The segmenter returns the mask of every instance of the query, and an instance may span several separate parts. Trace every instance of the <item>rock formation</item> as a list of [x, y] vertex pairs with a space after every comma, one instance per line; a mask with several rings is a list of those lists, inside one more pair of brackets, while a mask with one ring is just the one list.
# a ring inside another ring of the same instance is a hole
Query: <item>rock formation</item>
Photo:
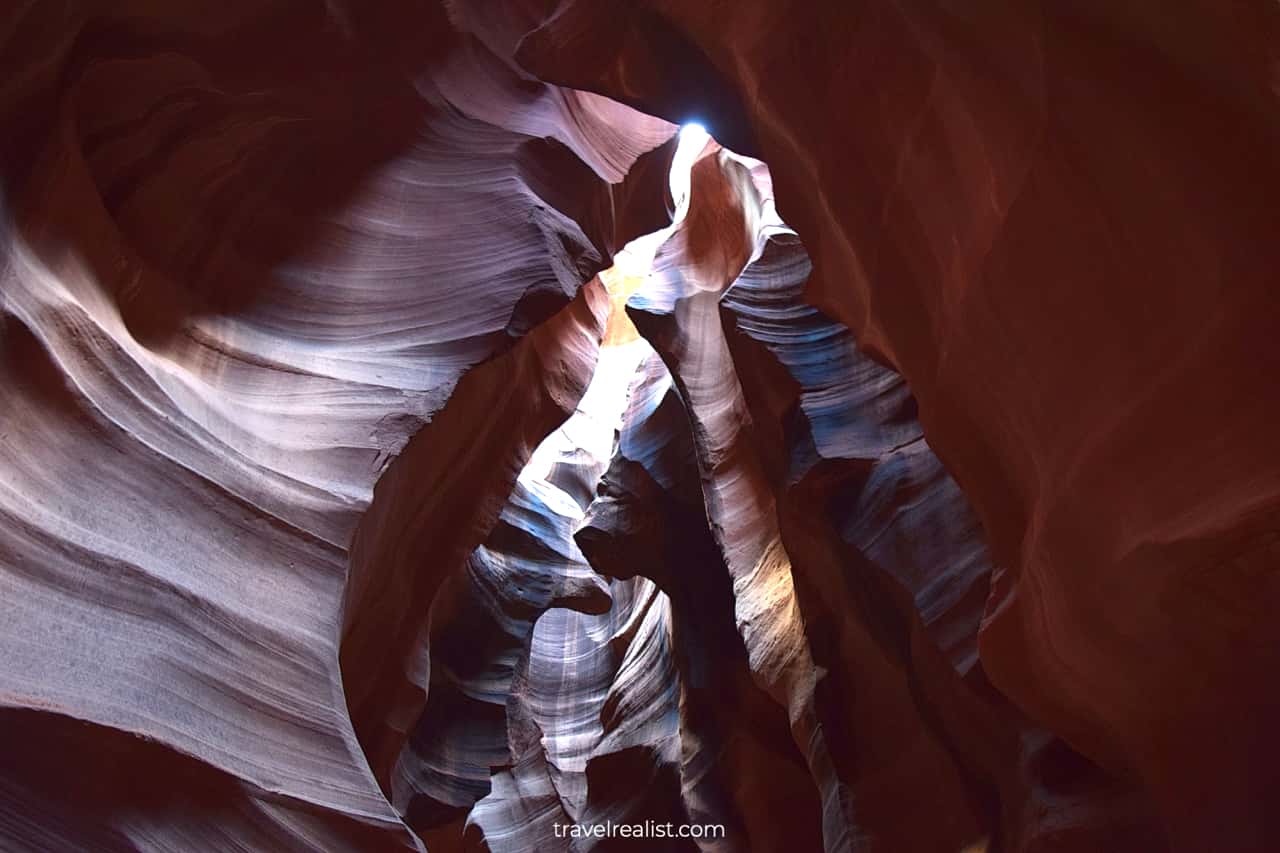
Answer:
[[[830, 851], [1270, 851], [1280, 845], [1272, 793], [1280, 765], [1276, 553], [1280, 460], [1274, 447], [1276, 213], [1280, 12], [1273, 4], [1036, 4], [1019, 7], [643, 0], [452, 0], [176, 3], [23, 1], [0, 15], [0, 698], [0, 850]], [[644, 839], [582, 833], [606, 825], [650, 827]]]

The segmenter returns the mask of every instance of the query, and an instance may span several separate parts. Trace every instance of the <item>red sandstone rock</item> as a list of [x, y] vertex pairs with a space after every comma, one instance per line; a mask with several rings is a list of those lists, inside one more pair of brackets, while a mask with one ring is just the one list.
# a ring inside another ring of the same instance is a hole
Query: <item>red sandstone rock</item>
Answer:
[[[152, 742], [138, 762], [196, 767], [173, 776], [173, 797], [117, 794], [64, 828], [68, 839], [110, 839], [143, 848], [196, 849], [227, 847], [184, 817], [211, 778], [209, 798], [280, 823], [250, 848], [407, 846], [421, 847], [383, 793], [413, 697], [414, 651], [436, 584], [484, 538], [531, 447], [572, 410], [592, 370], [608, 304], [600, 284], [581, 288], [625, 240], [664, 222], [665, 166], [672, 126], [589, 96], [531, 82], [438, 14], [404, 21], [397, 36], [430, 34], [411, 64], [378, 21], [321, 6], [84, 4], [34, 3], [5, 11], [0, 111], [5, 120], [0, 419], [0, 648], [0, 704], [94, 723], [105, 751], [134, 734]], [[57, 787], [24, 783], [25, 754], [6, 781], [2, 847], [63, 848], [51, 826], [19, 815], [56, 805]], [[448, 543], [405, 526], [428, 510]], [[55, 738], [60, 723], [38, 721], [28, 730]], [[321, 815], [325, 836], [290, 814]], [[50, 755], [75, 755], [50, 740]]]
[[[1280, 179], [1275, 77], [1280, 11], [1264, 1], [981, 6], [647, 0], [472, 0], [174, 3], [26, 0], [0, 13], [0, 827], [0, 848], [19, 850], [767, 850], [1270, 851], [1280, 845], [1272, 798], [1280, 760], [1275, 524], [1280, 478], [1275, 441], [1275, 198]], [[716, 134], [694, 165], [693, 194], [627, 309], [654, 349], [606, 407], [587, 385], [632, 333], [616, 314], [627, 294], [597, 275], [628, 240], [665, 225], [674, 123], [698, 118]], [[644, 820], [724, 824], [720, 841], [568, 841], [565, 825]]]
[[[1269, 850], [1280, 844], [1272, 800], [1280, 752], [1271, 720], [1280, 709], [1275, 679], [1278, 649], [1272, 536], [1280, 487], [1280, 460], [1271, 433], [1278, 411], [1265, 377], [1276, 374], [1274, 197], [1280, 181], [1274, 76], [1280, 10], [1262, 0], [1232, 6], [1102, 3], [946, 8], [937, 4], [601, 3], [564, 0], [518, 51], [528, 68], [548, 79], [601, 91], [677, 121], [695, 107], [725, 142], [770, 161], [782, 216], [802, 235], [814, 258], [809, 299], [851, 328], [861, 347], [900, 370], [918, 401], [925, 434], [978, 511], [998, 566], [980, 641], [982, 663], [999, 689], [1090, 758], [1148, 788], [1178, 849]], [[684, 70], [715, 81], [695, 96], [678, 92]]]

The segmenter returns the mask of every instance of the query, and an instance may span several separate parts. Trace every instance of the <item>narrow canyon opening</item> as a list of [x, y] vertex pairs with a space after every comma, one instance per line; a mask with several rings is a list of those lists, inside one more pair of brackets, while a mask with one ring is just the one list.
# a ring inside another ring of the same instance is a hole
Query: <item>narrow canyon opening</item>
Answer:
[[1277, 519], [1280, 515], [1275, 274], [1280, 155], [1275, 78], [1280, 6], [1268, 0], [1051, 4], [624, 0], [21, 0], [0, 11], [0, 647], [0, 849], [18, 851], [313, 851], [327, 853], [979, 853], [1268, 853], [1280, 848], [1274, 793], [1280, 781]]
[[[662, 357], [634, 325], [627, 306], [661, 300], [673, 281], [655, 277], [655, 266], [717, 294], [731, 284], [751, 258], [736, 258], [739, 269], [725, 268], [717, 245], [703, 245], [695, 256], [677, 236], [690, 213], [733, 221], [734, 210], [700, 210], [692, 171], [704, 158], [697, 187], [718, 202], [725, 165], [750, 163], [717, 145], [700, 124], [685, 124], [679, 132], [668, 184], [674, 205], [670, 225], [630, 241], [599, 276], [609, 296], [609, 316], [591, 382], [571, 416], [539, 445], [518, 478], [516, 503], [556, 518], [537, 527], [542, 547], [550, 547], [564, 597], [538, 616], [505, 695], [511, 763], [491, 776], [491, 788], [466, 817], [473, 837], [500, 849], [514, 828], [512, 796], [546, 773], [555, 788], [537, 822], [518, 827], [525, 845], [547, 844], [546, 837], [581, 843], [597, 827], [630, 825], [651, 849], [698, 849], [749, 836], [805, 846], [821, 845], [821, 812], [817, 790], [804, 777], [804, 757], [789, 739], [785, 710], [754, 686], [735, 619], [733, 587], [698, 509], [696, 467], [691, 445], [664, 460], [635, 454], [638, 442], [684, 440], [677, 391]], [[734, 781], [735, 736], [776, 754], [768, 779]], [[680, 491], [683, 512], [655, 514], [656, 506], [635, 505], [637, 483]], [[788, 814], [786, 829], [769, 830], [751, 809], [767, 806]], [[753, 731], [715, 706], [727, 696], [757, 721]], [[741, 231], [754, 227], [745, 212], [765, 207], [766, 198], [738, 197]], [[734, 186], [737, 193], [767, 193], [767, 169], [755, 163], [762, 184]], [[657, 430], [649, 419], [665, 407], [665, 420]], [[692, 331], [692, 335], [720, 335], [718, 328]], [[763, 793], [765, 784], [783, 785], [777, 792]], [[689, 762], [687, 751], [704, 756]]]
[[[500, 850], [571, 849], [596, 826], [682, 826], [682, 837], [645, 837], [646, 849], [692, 850], [750, 839], [766, 848], [847, 849], [864, 832], [889, 833], [926, 847], [957, 838], [980, 850], [995, 814], [974, 798], [953, 752], [983, 704], [942, 710], [975, 674], [976, 634], [990, 566], [976, 521], [964, 498], [924, 440], [910, 392], [900, 376], [860, 352], [849, 330], [814, 307], [804, 292], [812, 265], [799, 236], [778, 217], [768, 166], [720, 147], [699, 125], [687, 125], [666, 142], [668, 224], [628, 241], [565, 307], [539, 324], [511, 351], [465, 375], [441, 415], [414, 437], [381, 480], [353, 547], [353, 584], [369, 574], [375, 589], [348, 601], [348, 629], [342, 647], [353, 721], [380, 786], [409, 827], [434, 847]], [[944, 820], [912, 824], [853, 802], [897, 801], [924, 777], [950, 804]], [[510, 461], [480, 491], [458, 475], [480, 446]], [[372, 644], [384, 655], [390, 613], [396, 613], [404, 665], [375, 666], [360, 649]], [[849, 679], [870, 677], [880, 713], [849, 731], [864, 700]], [[881, 776], [868, 755], [881, 754], [894, 770]], [[600, 112], [637, 120], [621, 106], [596, 105]], [[494, 423], [490, 434], [473, 433], [481, 417]], [[705, 847], [687, 833], [712, 833]]]
[[[750, 836], [767, 845], [823, 845], [823, 794], [810, 775], [815, 724], [789, 722], [788, 707], [807, 701], [775, 675], [754, 668], [745, 642], [791, 644], [785, 655], [807, 654], [775, 532], [764, 546], [774, 562], [748, 567], [735, 580], [726, 564], [727, 536], [745, 542], [775, 520], [760, 515], [732, 522], [739, 529], [713, 531], [727, 520], [707, 511], [769, 513], [769, 486], [742, 427], [750, 417], [717, 305], [737, 282], [753, 287], [749, 268], [795, 299], [808, 264], [801, 243], [777, 216], [767, 166], [723, 148], [697, 123], [676, 131], [667, 175], [668, 225], [630, 240], [585, 288], [597, 288], [603, 326], [573, 409], [531, 450], [479, 546], [431, 592], [425, 639], [415, 643], [419, 674], [410, 678], [399, 725], [387, 727], [385, 693], [373, 712], [388, 736], [364, 740], [380, 782], [407, 824], [433, 846], [513, 850], [576, 845], [598, 825], [649, 827], [646, 849], [692, 850]], [[775, 612], [762, 612], [742, 585], [752, 585]], [[805, 666], [805, 659], [783, 659], [769, 666]], [[770, 819], [761, 809], [790, 815], [785, 824]], [[724, 453], [742, 456], [725, 467]], [[494, 378], [512, 382], [505, 368]], [[544, 791], [529, 803], [529, 789]]]

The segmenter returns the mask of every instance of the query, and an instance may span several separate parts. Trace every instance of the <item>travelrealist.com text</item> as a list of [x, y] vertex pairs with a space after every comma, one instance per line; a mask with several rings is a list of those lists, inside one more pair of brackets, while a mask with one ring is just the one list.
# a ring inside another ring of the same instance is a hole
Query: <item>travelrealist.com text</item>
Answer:
[[639, 823], [614, 823], [610, 821], [592, 824], [554, 824], [554, 830], [556, 838], [634, 838], [638, 839], [661, 838], [724, 839], [727, 828], [718, 824], [679, 824], [649, 820]]

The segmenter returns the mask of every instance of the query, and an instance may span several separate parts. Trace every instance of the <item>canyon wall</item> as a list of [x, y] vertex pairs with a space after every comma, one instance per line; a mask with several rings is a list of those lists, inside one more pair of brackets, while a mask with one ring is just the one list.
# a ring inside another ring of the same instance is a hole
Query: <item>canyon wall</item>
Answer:
[[0, 291], [0, 602], [0, 699], [7, 721], [0, 836], [4, 849], [422, 849], [389, 800], [393, 765], [426, 698], [418, 677], [434, 591], [490, 533], [531, 449], [573, 410], [593, 371], [609, 305], [602, 285], [586, 283], [628, 239], [664, 225], [672, 127], [596, 96], [537, 83], [429, 4], [383, 19], [379, 10], [292, 3], [34, 3], [6, 10], [3, 33], [4, 225]]
[[[24, 1], [0, 15], [0, 505], [0, 848], [17, 850], [846, 851], [1269, 851], [1280, 845], [1272, 794], [1280, 770], [1276, 545], [1280, 458], [1270, 434], [1277, 412], [1275, 196], [1280, 188], [1280, 9], [1269, 3], [900, 4], [618, 0], [181, 3]], [[717, 824], [720, 838], [569, 839], [565, 828], [610, 823]], [[716, 138], [692, 153], [687, 196], [672, 195], [677, 122], [703, 120]]]
[[1280, 740], [1269, 722], [1280, 709], [1274, 673], [1280, 652], [1275, 540], [1280, 454], [1271, 435], [1280, 407], [1270, 379], [1277, 375], [1275, 195], [1280, 183], [1280, 125], [1274, 76], [1280, 54], [1280, 8], [1265, 2], [971, 4], [705, 2], [561, 0], [516, 55], [543, 78], [599, 91], [671, 120], [703, 119], [722, 143], [770, 162], [782, 217], [801, 234], [813, 261], [804, 299], [850, 329], [862, 351], [901, 374], [914, 394], [928, 441], [972, 503], [990, 544], [993, 574], [978, 641], [982, 671], [1023, 712], [1109, 772], [1147, 788], [1178, 849], [1270, 850], [1280, 842], [1271, 795], [1280, 767]]

